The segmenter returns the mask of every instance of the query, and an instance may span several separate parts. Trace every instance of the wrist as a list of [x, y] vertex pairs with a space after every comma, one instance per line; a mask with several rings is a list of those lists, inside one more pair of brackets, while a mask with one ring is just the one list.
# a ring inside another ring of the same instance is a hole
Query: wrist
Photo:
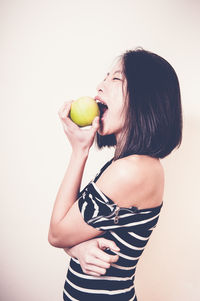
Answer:
[[77, 255], [77, 251], [76, 253], [77, 249], [75, 245], [74, 247], [68, 248], [66, 248], [64, 249], [67, 254], [71, 257], [76, 258], [78, 259]]
[[76, 158], [79, 157], [82, 159], [87, 159], [89, 154], [89, 149], [72, 149], [72, 156], [75, 156]]

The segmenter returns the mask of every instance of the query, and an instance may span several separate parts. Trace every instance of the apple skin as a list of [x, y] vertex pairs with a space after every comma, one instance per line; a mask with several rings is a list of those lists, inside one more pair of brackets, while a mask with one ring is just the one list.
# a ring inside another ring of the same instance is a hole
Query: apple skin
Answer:
[[91, 125], [93, 121], [96, 116], [100, 116], [100, 112], [99, 107], [94, 99], [88, 96], [83, 96], [72, 102], [70, 112], [70, 116], [71, 120], [79, 126], [82, 127], [86, 126]]

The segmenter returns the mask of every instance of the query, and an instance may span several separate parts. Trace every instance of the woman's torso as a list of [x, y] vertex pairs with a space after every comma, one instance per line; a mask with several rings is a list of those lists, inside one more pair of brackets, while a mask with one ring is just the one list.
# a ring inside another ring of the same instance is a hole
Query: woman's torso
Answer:
[[[107, 269], [106, 274], [98, 277], [91, 276], [84, 273], [82, 270], [78, 259], [71, 258], [66, 278], [63, 296], [65, 300], [99, 300], [110, 301], [115, 300], [124, 301], [128, 300], [137, 301], [134, 286], [134, 282], [137, 263], [143, 252], [153, 230], [155, 228], [159, 218], [159, 214], [162, 206], [162, 202], [159, 206], [149, 208], [139, 209], [133, 206], [129, 208], [124, 207], [120, 207], [117, 223], [113, 222], [114, 215], [105, 221], [103, 219], [98, 221], [99, 225], [103, 224], [105, 232], [100, 236], [110, 240], [113, 240], [120, 249], [120, 252], [114, 252], [110, 250], [105, 250], [106, 253], [113, 255], [118, 253], [119, 257], [117, 262], [113, 263], [109, 269]], [[93, 181], [92, 181], [87, 185], [91, 193], [92, 191], [98, 192], [98, 189], [95, 184], [107, 167], [112, 163], [113, 159], [110, 159], [102, 168]], [[110, 206], [115, 206], [112, 208], [116, 208], [116, 204], [106, 196]], [[83, 189], [80, 195], [85, 190]]]

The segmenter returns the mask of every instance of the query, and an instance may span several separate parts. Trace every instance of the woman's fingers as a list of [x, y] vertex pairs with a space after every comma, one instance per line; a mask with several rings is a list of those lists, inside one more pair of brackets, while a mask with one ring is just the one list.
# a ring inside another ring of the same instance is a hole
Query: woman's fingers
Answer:
[[103, 238], [98, 238], [98, 241], [97, 239], [99, 247], [102, 249], [108, 248], [114, 251], [120, 251], [120, 248], [116, 245], [114, 241]]
[[94, 272], [88, 270], [88, 271], [84, 273], [92, 276], [96, 276], [97, 277], [102, 275], [100, 274], [98, 274]]
[[110, 263], [115, 262], [119, 259], [119, 256], [117, 255], [112, 255], [108, 254], [105, 252], [99, 249], [96, 249], [94, 254], [96, 258], [92, 258], [92, 260], [91, 258], [92, 262], [90, 262], [95, 264], [97, 261], [101, 267], [102, 266], [108, 268], [110, 267]]
[[60, 108], [58, 112], [58, 114], [63, 124], [64, 129], [67, 130], [67, 127], [66, 129], [65, 125], [72, 130], [75, 130], [80, 128], [71, 120], [69, 116], [72, 102], [74, 101], [72, 100], [73, 101], [64, 102], [64, 103]]
[[58, 112], [60, 118], [63, 119], [67, 118], [69, 116], [70, 108], [71, 110], [71, 105], [73, 101], [67, 101], [69, 102], [64, 102], [64, 103], [60, 108]]
[[[98, 256], [98, 258], [96, 257], [91, 256], [90, 261], [89, 259], [89, 263], [88, 261], [87, 264], [96, 265], [97, 267], [106, 268], [106, 269], [110, 267], [110, 262], [109, 264], [110, 260], [109, 256], [107, 253], [108, 257], [106, 257], [102, 258], [97, 255], [99, 254], [94, 254]], [[97, 253], [96, 251], [95, 253]]]
[[72, 101], [65, 101], [61, 107], [59, 108], [58, 113], [60, 117], [62, 117], [60, 116], [64, 113], [63, 112], [66, 108], [66, 107], [70, 105], [71, 106]]
[[87, 267], [86, 267], [84, 272], [91, 275], [97, 274], [94, 276], [98, 276], [103, 275], [106, 273], [106, 268], [102, 268], [97, 266], [88, 264]]
[[110, 255], [99, 249], [95, 248], [95, 251], [94, 249], [92, 253], [90, 250], [90, 256], [85, 257], [83, 268], [85, 273], [96, 276], [100, 275], [104, 275], [105, 274], [107, 269], [110, 268], [112, 262], [116, 262], [119, 258], [119, 256], [117, 255]]
[[114, 241], [105, 239], [106, 238], [95, 238], [95, 239], [85, 242], [81, 243], [80, 246], [74, 246], [80, 249], [78, 253], [78, 259], [81, 265], [83, 272], [89, 275], [96, 276], [100, 276], [106, 274], [107, 269], [109, 269], [112, 263], [118, 261], [119, 257], [118, 255], [113, 255], [107, 254], [104, 250], [107, 248], [111, 249], [114, 252], [119, 252], [120, 250], [117, 246]]
[[100, 126], [99, 120], [100, 122], [100, 117], [98, 116], [96, 117], [95, 117], [92, 123], [92, 128], [94, 133], [96, 133], [96, 132]]

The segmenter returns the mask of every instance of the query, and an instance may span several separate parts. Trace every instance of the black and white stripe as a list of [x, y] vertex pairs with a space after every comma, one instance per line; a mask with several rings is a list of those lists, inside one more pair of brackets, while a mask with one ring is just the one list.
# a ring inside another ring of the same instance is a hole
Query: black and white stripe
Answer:
[[78, 202], [79, 208], [84, 220], [90, 225], [99, 230], [106, 231], [101, 237], [114, 241], [120, 248], [120, 252], [115, 252], [108, 249], [105, 252], [112, 255], [116, 254], [120, 255], [118, 261], [112, 264], [105, 274], [97, 277], [85, 274], [82, 270], [78, 259], [71, 258], [66, 278], [63, 294], [63, 300], [85, 301], [96, 300], [113, 301], [137, 301], [134, 286], [134, 281], [136, 268], [138, 261], [141, 256], [153, 230], [156, 226], [163, 203], [157, 207], [138, 210], [135, 206], [127, 208], [118, 206], [102, 192], [98, 188], [95, 183], [101, 174], [113, 160], [108, 161], [97, 175], [94, 180], [89, 183], [79, 194]]

